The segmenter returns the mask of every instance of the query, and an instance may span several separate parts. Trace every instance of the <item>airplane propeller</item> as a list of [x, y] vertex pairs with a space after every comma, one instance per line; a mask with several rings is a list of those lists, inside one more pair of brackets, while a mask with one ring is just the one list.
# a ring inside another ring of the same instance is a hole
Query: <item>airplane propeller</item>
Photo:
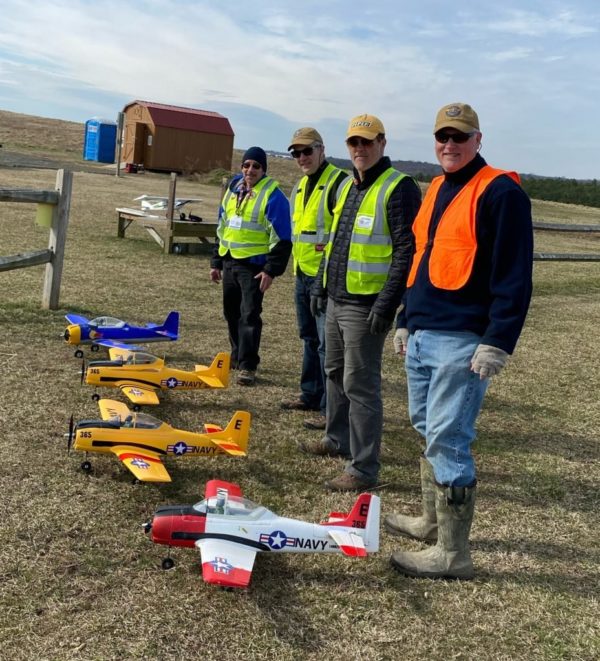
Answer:
[[71, 447], [73, 437], [74, 425], [74, 416], [72, 415], [71, 414], [69, 424], [69, 428], [67, 444], [67, 452], [69, 455]]
[[81, 370], [81, 379], [80, 383], [83, 384], [84, 382], [86, 370], [85, 364], [85, 360], [83, 357], [82, 361]]

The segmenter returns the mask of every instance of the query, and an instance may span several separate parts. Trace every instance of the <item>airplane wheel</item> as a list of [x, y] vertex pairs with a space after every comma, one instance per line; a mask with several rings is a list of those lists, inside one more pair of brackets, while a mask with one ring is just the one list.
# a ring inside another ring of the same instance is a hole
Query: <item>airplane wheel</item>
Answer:
[[83, 351], [79, 349], [78, 349], [74, 352], [74, 356], [77, 358], [83, 358]]
[[89, 474], [92, 470], [92, 466], [91, 462], [86, 460], [87, 461], [82, 462], [81, 467], [81, 469], [85, 472]]
[[163, 570], [168, 570], [172, 569], [175, 565], [175, 563], [173, 559], [169, 557], [163, 559], [161, 565]]
[[94, 352], [98, 352], [100, 347], [97, 345], [93, 344], [91, 347], [91, 351]]
[[133, 411], [136, 412], [140, 412], [141, 410], [141, 406], [137, 404], [136, 403], [133, 407]]
[[100, 397], [100, 395], [96, 393], [94, 393], [91, 397], [92, 401], [96, 401], [95, 402], [99, 401]]

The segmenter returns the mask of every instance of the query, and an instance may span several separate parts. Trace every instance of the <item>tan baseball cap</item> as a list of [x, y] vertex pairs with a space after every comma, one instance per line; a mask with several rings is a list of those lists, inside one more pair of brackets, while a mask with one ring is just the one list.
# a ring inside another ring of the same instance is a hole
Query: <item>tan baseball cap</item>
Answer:
[[295, 145], [310, 145], [316, 142], [323, 144], [323, 139], [317, 130], [311, 127], [303, 127], [295, 131], [291, 139], [291, 143], [288, 148], [288, 152]]
[[443, 128], [452, 128], [465, 133], [469, 133], [480, 130], [479, 125], [479, 120], [477, 114], [470, 105], [462, 103], [452, 103], [442, 107], [438, 112], [435, 120], [434, 133]]
[[373, 140], [380, 134], [385, 134], [385, 129], [380, 119], [373, 115], [365, 114], [357, 116], [350, 120], [346, 136], [348, 138], [356, 136], [365, 138], [369, 140]]

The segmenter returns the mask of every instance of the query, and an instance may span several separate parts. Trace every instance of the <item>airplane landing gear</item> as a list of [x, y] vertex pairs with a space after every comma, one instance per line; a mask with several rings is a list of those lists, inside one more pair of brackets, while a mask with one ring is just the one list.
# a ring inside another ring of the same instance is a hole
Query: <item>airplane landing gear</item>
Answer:
[[171, 558], [167, 557], [162, 560], [161, 566], [163, 570], [168, 570], [172, 569], [175, 565], [175, 561]]
[[92, 472], [92, 465], [90, 461], [86, 460], [85, 461], [81, 463], [81, 468], [84, 472], [88, 474]]
[[82, 350], [81, 349], [77, 349], [74, 353], [74, 356], [77, 358], [83, 358], [84, 354]]

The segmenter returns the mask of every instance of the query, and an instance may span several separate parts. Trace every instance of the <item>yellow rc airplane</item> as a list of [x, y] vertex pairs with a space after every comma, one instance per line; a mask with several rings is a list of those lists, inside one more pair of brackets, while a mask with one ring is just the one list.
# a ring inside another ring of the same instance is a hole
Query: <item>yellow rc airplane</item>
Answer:
[[92, 470], [91, 462], [87, 458], [87, 452], [111, 453], [117, 456], [138, 480], [148, 482], [170, 482], [171, 478], [161, 460], [168, 456], [189, 458], [226, 454], [232, 456], [246, 456], [251, 416], [246, 411], [237, 411], [225, 429], [213, 424], [205, 424], [205, 433], [197, 433], [178, 430], [148, 414], [131, 412], [125, 403], [108, 399], [99, 399], [99, 406], [102, 420], [81, 420], [75, 426], [71, 418], [68, 437], [68, 448], [86, 453], [86, 459], [80, 466], [86, 473]]
[[[162, 359], [147, 353], [118, 348], [109, 348], [110, 360], [99, 360], [90, 362], [87, 368], [82, 367], [82, 376], [87, 384], [97, 386], [118, 387], [134, 405], [134, 410], [139, 410], [140, 405], [158, 405], [159, 401], [156, 390], [193, 390], [209, 388], [224, 388], [229, 385], [230, 353], [218, 353], [210, 366], [196, 365], [194, 371], [187, 371], [166, 367]], [[101, 398], [96, 393], [91, 397], [96, 401]]]

